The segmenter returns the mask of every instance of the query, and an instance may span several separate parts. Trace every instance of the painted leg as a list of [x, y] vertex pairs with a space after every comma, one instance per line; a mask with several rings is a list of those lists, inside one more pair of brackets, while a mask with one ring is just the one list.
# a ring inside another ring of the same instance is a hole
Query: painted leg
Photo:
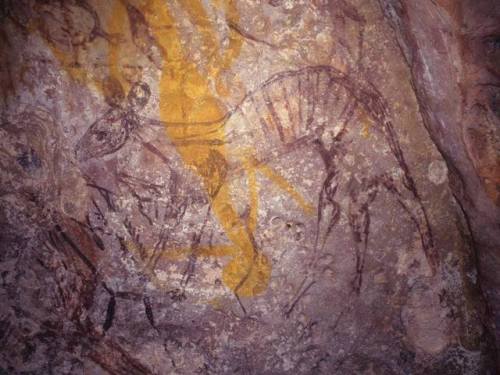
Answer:
[[320, 193], [317, 214], [317, 228], [314, 249], [314, 263], [316, 260], [318, 252], [322, 251], [331, 232], [336, 224], [337, 224], [340, 217], [340, 205], [335, 201], [335, 197], [339, 184], [340, 175], [337, 170], [333, 169], [328, 174], [324, 182]]
[[387, 190], [395, 196], [399, 203], [407, 213], [416, 226], [420, 235], [422, 247], [433, 276], [435, 274], [439, 265], [439, 257], [435, 248], [431, 229], [425, 209], [419, 196], [413, 184], [409, 185], [404, 183], [402, 178], [398, 179], [395, 179], [391, 177], [385, 177], [383, 183]]
[[369, 208], [375, 199], [378, 192], [378, 181], [374, 179], [368, 183], [363, 182], [361, 188], [357, 191], [351, 191], [351, 200], [348, 214], [350, 227], [355, 245], [355, 255], [356, 259], [355, 272], [355, 276], [352, 282], [352, 287], [355, 293], [359, 295], [362, 285], [362, 281], [366, 255], [367, 250], [370, 225], [370, 215]]

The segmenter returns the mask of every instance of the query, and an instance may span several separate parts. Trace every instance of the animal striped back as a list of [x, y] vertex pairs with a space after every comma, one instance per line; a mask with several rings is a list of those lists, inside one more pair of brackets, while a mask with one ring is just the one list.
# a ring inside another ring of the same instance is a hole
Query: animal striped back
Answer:
[[225, 126], [226, 137], [235, 151], [242, 150], [246, 152], [250, 149], [252, 154], [267, 157], [290, 149], [292, 145], [303, 143], [319, 137], [325, 130], [330, 131], [334, 135], [343, 130], [363, 109], [355, 95], [350, 83], [344, 75], [330, 67], [324, 66], [310, 67], [295, 71], [289, 71], [276, 74], [257, 89], [247, 94], [241, 103], [233, 112]]

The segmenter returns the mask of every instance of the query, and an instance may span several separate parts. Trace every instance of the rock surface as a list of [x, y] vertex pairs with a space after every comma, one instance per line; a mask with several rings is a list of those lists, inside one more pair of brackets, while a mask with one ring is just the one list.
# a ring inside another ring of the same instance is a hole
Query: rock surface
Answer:
[[499, 172], [500, 160], [500, 114], [498, 108], [500, 76], [499, 64], [500, 38], [500, 3], [488, 1], [467, 1], [455, 2], [445, 1], [412, 3], [388, 0], [380, 0], [381, 6], [396, 32], [399, 44], [412, 73], [412, 80], [419, 103], [421, 113], [431, 138], [445, 158], [452, 173], [452, 190], [466, 217], [471, 231], [471, 241], [478, 258], [481, 283], [495, 318], [497, 343], [500, 336], [500, 276], [498, 272], [500, 265], [499, 251], [500, 247]]
[[391, 0], [241, 1], [81, 0], [55, 1], [1, 1], [0, 52], [1, 109], [0, 268], [0, 374], [36, 374], [496, 374], [495, 316], [500, 328], [499, 262], [498, 77], [498, 11], [492, 1], [403, 1]]

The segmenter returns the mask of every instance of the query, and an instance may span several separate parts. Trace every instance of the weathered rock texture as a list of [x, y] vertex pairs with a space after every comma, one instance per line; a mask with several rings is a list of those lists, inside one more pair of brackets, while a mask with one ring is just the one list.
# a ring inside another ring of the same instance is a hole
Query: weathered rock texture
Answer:
[[406, 2], [381, 0], [381, 6], [396, 32], [396, 37], [412, 73], [412, 81], [419, 103], [421, 114], [431, 137], [446, 161], [451, 172], [452, 190], [466, 217], [471, 234], [471, 240], [479, 263], [480, 279], [495, 317], [497, 342], [500, 337], [500, 252], [499, 178], [500, 174], [500, 101], [500, 3], [488, 1], [468, 1]]
[[0, 373], [73, 374], [496, 374], [495, 318], [500, 327], [499, 259], [498, 64], [499, 51], [498, 8], [492, 1], [402, 1], [392, 0], [270, 1], [264, 2], [127, 0], [9, 1], [1, 1], [0, 54], [1, 107], [0, 264]]

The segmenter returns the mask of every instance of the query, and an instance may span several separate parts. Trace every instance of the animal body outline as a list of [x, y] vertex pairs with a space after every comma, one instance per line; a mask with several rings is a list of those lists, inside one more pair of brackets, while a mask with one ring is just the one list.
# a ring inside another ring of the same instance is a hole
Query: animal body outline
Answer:
[[[258, 88], [245, 96], [244, 102], [270, 86], [278, 85], [285, 80], [302, 75], [315, 75], [326, 74], [330, 75], [329, 81], [344, 88], [354, 98], [343, 107], [339, 120], [344, 122], [329, 146], [325, 144], [315, 128], [307, 134], [304, 128], [302, 136], [295, 134], [295, 140], [290, 144], [302, 146], [307, 143], [315, 148], [323, 163], [326, 171], [326, 177], [323, 182], [319, 197], [319, 206], [317, 212], [317, 228], [314, 249], [314, 255], [308, 271], [295, 296], [285, 308], [285, 315], [289, 316], [298, 301], [316, 282], [314, 274], [320, 252], [340, 217], [340, 205], [334, 198], [339, 187], [341, 171], [336, 161], [340, 148], [347, 146], [342, 142], [350, 130], [348, 125], [357, 106], [362, 106], [375, 122], [374, 130], [382, 134], [401, 173], [396, 177], [390, 173], [383, 173], [368, 179], [363, 179], [361, 186], [351, 196], [352, 207], [347, 214], [355, 246], [355, 276], [352, 281], [352, 289], [356, 294], [360, 294], [368, 242], [370, 221], [369, 210], [381, 188], [393, 195], [415, 225], [419, 233], [423, 250], [432, 274], [436, 272], [439, 262], [439, 258], [435, 248], [432, 232], [426, 211], [412, 175], [404, 157], [396, 132], [389, 116], [388, 107], [379, 91], [369, 82], [354, 79], [349, 75], [342, 73], [330, 66], [309, 66], [301, 69], [277, 73]], [[272, 124], [265, 127], [274, 130], [274, 138], [283, 141], [286, 136], [277, 111], [268, 95], [262, 93], [261, 104], [268, 108]], [[323, 96], [311, 94], [306, 100], [312, 101], [307, 107], [312, 107], [307, 115], [301, 116], [307, 127], [314, 122], [315, 102]], [[233, 112], [242, 110], [242, 102]], [[260, 116], [260, 124], [265, 123], [264, 116]], [[286, 107], [290, 105], [281, 103]]]

